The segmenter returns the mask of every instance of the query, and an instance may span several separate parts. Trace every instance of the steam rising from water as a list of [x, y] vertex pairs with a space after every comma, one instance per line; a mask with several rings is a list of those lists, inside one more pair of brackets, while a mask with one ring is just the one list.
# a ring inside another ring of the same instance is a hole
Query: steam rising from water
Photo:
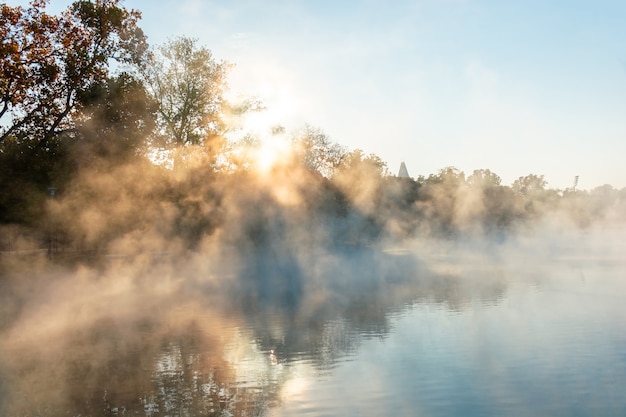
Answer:
[[[440, 304], [451, 310], [462, 310], [474, 302], [497, 303], [504, 297], [512, 278], [533, 285], [541, 281], [542, 263], [564, 261], [580, 264], [600, 253], [605, 257], [624, 259], [623, 228], [573, 229], [569, 220], [548, 219], [540, 228], [486, 235], [478, 219], [486, 209], [477, 191], [465, 188], [452, 191], [459, 201], [444, 214], [418, 201], [419, 213], [448, 221], [464, 233], [462, 239], [437, 238], [433, 227], [402, 217], [392, 206], [385, 212], [376, 201], [381, 191], [381, 180], [366, 170], [344, 174], [333, 183], [286, 157], [263, 170], [263, 175], [245, 171], [220, 175], [200, 164], [168, 171], [149, 164], [95, 166], [84, 172], [52, 207], [60, 231], [75, 245], [56, 257], [66, 261], [52, 264], [37, 255], [2, 258], [0, 303], [0, 412], [4, 415], [120, 412], [122, 406], [154, 416], [172, 409], [217, 412], [230, 404], [234, 393], [225, 389], [239, 380], [236, 366], [249, 348], [241, 341], [243, 329], [252, 329], [250, 336], [259, 352], [269, 352], [275, 360], [289, 361], [305, 355], [321, 370], [333, 368], [336, 358], [358, 349], [358, 334], [386, 335], [390, 330], [390, 314], [420, 301]], [[236, 407], [260, 408], [280, 402], [280, 390], [259, 393], [243, 386]], [[383, 191], [392, 194], [403, 185], [389, 181]], [[451, 198], [442, 191], [432, 201]], [[98, 251], [96, 259], [85, 259], [85, 254]]]

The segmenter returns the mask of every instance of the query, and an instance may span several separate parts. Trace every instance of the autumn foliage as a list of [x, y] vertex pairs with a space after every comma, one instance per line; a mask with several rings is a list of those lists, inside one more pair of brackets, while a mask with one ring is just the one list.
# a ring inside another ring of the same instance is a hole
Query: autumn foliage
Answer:
[[[216, 60], [208, 49], [185, 37], [172, 39], [160, 47], [150, 48], [139, 24], [140, 12], [124, 8], [118, 0], [76, 1], [58, 15], [48, 14], [45, 0], [33, 0], [28, 7], [0, 4], [0, 250], [11, 250], [27, 234], [32, 248], [50, 245], [50, 216], [55, 214], [54, 248], [82, 251], [196, 250], [212, 237], [237, 246], [260, 246], [273, 241], [350, 246], [425, 236], [486, 235], [500, 237], [511, 231], [528, 230], [556, 217], [564, 227], [586, 227], [599, 221], [625, 221], [626, 192], [607, 185], [587, 192], [575, 189], [551, 190], [542, 176], [530, 174], [507, 186], [490, 170], [475, 170], [468, 176], [452, 166], [427, 176], [397, 178], [378, 156], [344, 148], [331, 140], [321, 129], [309, 126], [292, 133], [277, 125], [268, 132], [243, 132], [239, 121], [247, 112], [262, 111], [264, 106], [253, 98], [237, 104], [226, 99], [228, 63]], [[280, 153], [266, 159], [262, 172], [255, 171], [255, 159], [273, 149], [265, 145], [272, 141], [282, 142]], [[47, 199], [50, 185], [57, 189], [54, 205]]]
[[46, 0], [36, 0], [27, 8], [1, 5], [0, 36], [1, 40], [0, 53], [0, 80], [1, 102], [0, 119], [3, 123], [0, 141], [29, 142], [35, 149], [50, 146], [49, 142], [64, 133], [71, 134], [82, 106], [82, 98], [95, 86], [107, 80], [112, 60], [122, 64], [140, 64], [147, 49], [146, 39], [137, 25], [140, 13], [119, 7], [119, 0], [87, 1], [77, 1], [59, 16], [51, 15], [45, 12]]

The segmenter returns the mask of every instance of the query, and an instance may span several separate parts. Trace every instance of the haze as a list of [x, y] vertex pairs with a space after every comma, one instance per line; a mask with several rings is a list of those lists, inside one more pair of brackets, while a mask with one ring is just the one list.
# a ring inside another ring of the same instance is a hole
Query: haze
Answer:
[[[466, 172], [487, 167], [501, 176], [506, 184], [528, 173], [545, 175], [550, 187], [562, 189], [571, 186], [576, 175], [580, 176], [580, 188], [588, 189], [608, 183], [619, 188], [626, 186], [626, 173], [619, 155], [625, 155], [626, 124], [622, 115], [626, 112], [626, 30], [622, 24], [626, 16], [626, 7], [621, 1], [609, 0], [574, 4], [516, 1], [503, 4], [487, 1], [401, 1], [391, 4], [372, 2], [271, 2], [239, 1], [226, 4], [191, 0], [158, 2], [127, 0], [125, 6], [143, 11], [142, 25], [153, 45], [182, 34], [195, 38], [215, 52], [217, 57], [237, 64], [229, 80], [234, 92], [257, 96], [275, 111], [275, 122], [292, 127], [308, 123], [323, 128], [332, 139], [344, 145], [379, 155], [395, 171], [404, 160], [413, 176], [429, 174], [449, 165]], [[70, 2], [53, 0], [50, 7], [57, 12]], [[26, 4], [11, 0], [7, 4]]]
[[[584, 411], [619, 415], [626, 407], [619, 388], [624, 383], [624, 306], [626, 179], [623, 167], [626, 91], [623, 4], [605, 2], [571, 7], [526, 3], [499, 5], [473, 1], [399, 2], [384, 7], [371, 3], [257, 3], [107, 1], [52, 4], [35, 1], [27, 11], [2, 4], [0, 82], [0, 414], [5, 415], [235, 415], [298, 414], [299, 404], [315, 416], [317, 393], [334, 392], [325, 411], [348, 409], [359, 415], [399, 409], [409, 416], [422, 410], [462, 409], [469, 395], [477, 415], [483, 410], [536, 412], [574, 410], [585, 393]], [[533, 374], [545, 375], [548, 387], [527, 383]], [[443, 374], [449, 385], [429, 385]], [[341, 391], [324, 383], [338, 377]], [[430, 371], [430, 379], [414, 377], [422, 370]]]

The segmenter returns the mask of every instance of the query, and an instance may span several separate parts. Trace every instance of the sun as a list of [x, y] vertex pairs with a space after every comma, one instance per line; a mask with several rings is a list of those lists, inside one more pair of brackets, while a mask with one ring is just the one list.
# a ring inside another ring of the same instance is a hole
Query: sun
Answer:
[[282, 135], [273, 135], [269, 134], [261, 138], [260, 146], [255, 151], [253, 157], [255, 164], [255, 168], [261, 173], [269, 173], [273, 167], [285, 162], [289, 157], [291, 150], [290, 142]]
[[249, 150], [248, 155], [252, 162], [254, 167], [259, 173], [264, 174], [269, 173], [273, 167], [287, 161], [292, 150], [291, 144], [285, 132], [285, 123], [289, 123], [292, 118], [293, 101], [288, 96], [284, 95], [278, 98], [276, 97], [261, 110], [257, 111], [253, 111], [243, 116], [242, 123], [242, 133], [246, 135], [251, 135], [257, 143]]

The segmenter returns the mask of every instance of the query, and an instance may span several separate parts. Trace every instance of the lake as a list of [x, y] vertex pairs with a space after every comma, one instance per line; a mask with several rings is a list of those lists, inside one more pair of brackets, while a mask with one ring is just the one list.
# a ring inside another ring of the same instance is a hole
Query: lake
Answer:
[[549, 237], [526, 236], [499, 242], [428, 240], [370, 248], [352, 247], [326, 251], [283, 252], [264, 247], [246, 255], [221, 253], [214, 258], [200, 256], [188, 262], [111, 260], [111, 267], [100, 269], [41, 266], [35, 273], [14, 272], [3, 278], [0, 314], [0, 414], [8, 416], [375, 416], [622, 416], [626, 415], [626, 245], [624, 229], [608, 229], [597, 232], [571, 232]]

